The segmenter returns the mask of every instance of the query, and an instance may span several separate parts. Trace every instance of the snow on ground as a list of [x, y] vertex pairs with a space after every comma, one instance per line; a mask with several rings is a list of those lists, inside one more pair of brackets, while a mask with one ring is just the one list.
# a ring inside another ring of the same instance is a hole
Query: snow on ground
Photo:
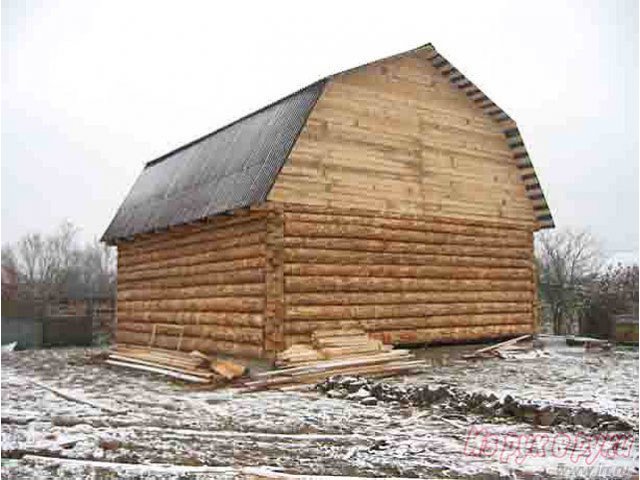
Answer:
[[[595, 430], [544, 428], [504, 419], [475, 415], [452, 419], [443, 418], [437, 407], [420, 408], [391, 404], [369, 406], [312, 392], [267, 392], [241, 394], [231, 388], [207, 392], [159, 376], [105, 365], [97, 356], [102, 350], [73, 348], [2, 353], [2, 478], [235, 478], [242, 467], [277, 466], [290, 473], [321, 475], [387, 476], [429, 478], [520, 478], [551, 477], [629, 478], [637, 474], [638, 450], [637, 427], [617, 453], [611, 454]], [[426, 374], [392, 379], [394, 383], [449, 385], [471, 392], [480, 391], [557, 404], [580, 405], [632, 419], [638, 425], [638, 349], [618, 348], [615, 352], [586, 353], [580, 348], [568, 348], [556, 339], [546, 339], [548, 356], [521, 360], [464, 361], [461, 355], [478, 346], [430, 348], [415, 352], [432, 365]], [[32, 383], [31, 379], [75, 393], [122, 412], [118, 413], [66, 400]], [[547, 446], [536, 444], [541, 438]], [[60, 458], [79, 461], [60, 462]]]

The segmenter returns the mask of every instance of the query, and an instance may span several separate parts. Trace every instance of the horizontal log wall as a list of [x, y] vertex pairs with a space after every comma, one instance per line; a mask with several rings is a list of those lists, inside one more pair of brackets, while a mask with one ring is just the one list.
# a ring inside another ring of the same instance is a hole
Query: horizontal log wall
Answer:
[[[511, 223], [399, 214], [381, 215], [367, 210], [326, 208], [292, 204], [271, 204], [266, 209], [143, 237], [119, 245], [118, 307], [118, 340], [125, 343], [148, 344], [155, 324], [183, 325], [182, 348], [247, 356], [273, 358], [274, 354], [293, 344], [309, 342], [314, 330], [363, 328], [384, 342], [400, 344], [480, 340], [520, 334], [533, 331], [532, 226]], [[158, 329], [155, 345], [175, 349], [181, 329]]]
[[501, 218], [533, 223], [535, 214], [502, 127], [486, 115], [484, 111], [431, 65], [424, 53], [417, 52], [381, 61], [331, 78], [308, 119], [268, 198], [273, 201], [342, 208], [359, 208], [378, 211], [436, 215], [465, 218]]
[[205, 352], [234, 354], [239, 356], [264, 357], [265, 330], [268, 218], [268, 211], [254, 210], [197, 224], [183, 226], [163, 232], [141, 236], [129, 241], [118, 244], [118, 273], [117, 338], [119, 342], [148, 345], [155, 324], [177, 325], [184, 328], [158, 327], [154, 345], [167, 348], [177, 348], [180, 331], [183, 335], [182, 350], [198, 349]]
[[529, 333], [533, 328], [534, 279], [533, 274], [532, 225], [506, 222], [374, 213], [366, 210], [340, 209], [291, 204], [283, 204], [284, 346], [309, 342], [314, 330], [362, 327], [374, 336], [388, 343], [462, 342]]

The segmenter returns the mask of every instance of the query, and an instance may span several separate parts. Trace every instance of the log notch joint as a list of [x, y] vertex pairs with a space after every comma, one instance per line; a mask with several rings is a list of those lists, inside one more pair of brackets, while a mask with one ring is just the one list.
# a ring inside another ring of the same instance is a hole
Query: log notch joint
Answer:
[[284, 262], [283, 254], [284, 242], [284, 220], [282, 204], [270, 204], [267, 225], [266, 282], [265, 340], [265, 353], [268, 358], [275, 359], [277, 353], [285, 348], [284, 333]]

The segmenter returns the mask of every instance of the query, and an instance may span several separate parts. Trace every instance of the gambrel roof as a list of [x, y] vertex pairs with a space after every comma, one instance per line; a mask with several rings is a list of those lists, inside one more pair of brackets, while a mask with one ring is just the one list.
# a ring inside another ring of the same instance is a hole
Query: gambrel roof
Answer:
[[184, 146], [147, 163], [103, 236], [102, 240], [112, 244], [118, 239], [194, 221], [263, 202], [317, 99], [322, 91], [323, 81], [320, 81]]
[[489, 116], [500, 125], [512, 152], [514, 161], [520, 172], [528, 197], [532, 202], [539, 228], [554, 228], [554, 223], [551, 213], [522, 137], [515, 121], [458, 70], [441, 54], [430, 44], [424, 47], [431, 50], [429, 57], [434, 67], [440, 70], [441, 74], [449, 79], [449, 82], [460, 90]]
[[[334, 77], [371, 65], [371, 63], [330, 76], [188, 144], [147, 163], [101, 239], [111, 244], [137, 234], [154, 231], [207, 218], [260, 203], [265, 201], [278, 175], [326, 84]], [[421, 51], [450, 83], [499, 124], [513, 155], [513, 159], [520, 172], [528, 197], [532, 202], [539, 228], [553, 228], [553, 220], [522, 138], [514, 121], [469, 80], [446, 60], [431, 44], [372, 63]]]

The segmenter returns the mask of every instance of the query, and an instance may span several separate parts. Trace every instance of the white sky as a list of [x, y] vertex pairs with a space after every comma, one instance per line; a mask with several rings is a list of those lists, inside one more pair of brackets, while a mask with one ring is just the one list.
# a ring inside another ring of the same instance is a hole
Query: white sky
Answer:
[[638, 0], [546, 1], [296, 2], [240, 2], [48, 1], [2, 0], [2, 204], [2, 242], [13, 242], [28, 231], [50, 232], [65, 218], [79, 226], [86, 240], [101, 236], [145, 162], [329, 74], [430, 42], [518, 122], [558, 226], [587, 227], [601, 239], [608, 254], [631, 261], [638, 258]]

